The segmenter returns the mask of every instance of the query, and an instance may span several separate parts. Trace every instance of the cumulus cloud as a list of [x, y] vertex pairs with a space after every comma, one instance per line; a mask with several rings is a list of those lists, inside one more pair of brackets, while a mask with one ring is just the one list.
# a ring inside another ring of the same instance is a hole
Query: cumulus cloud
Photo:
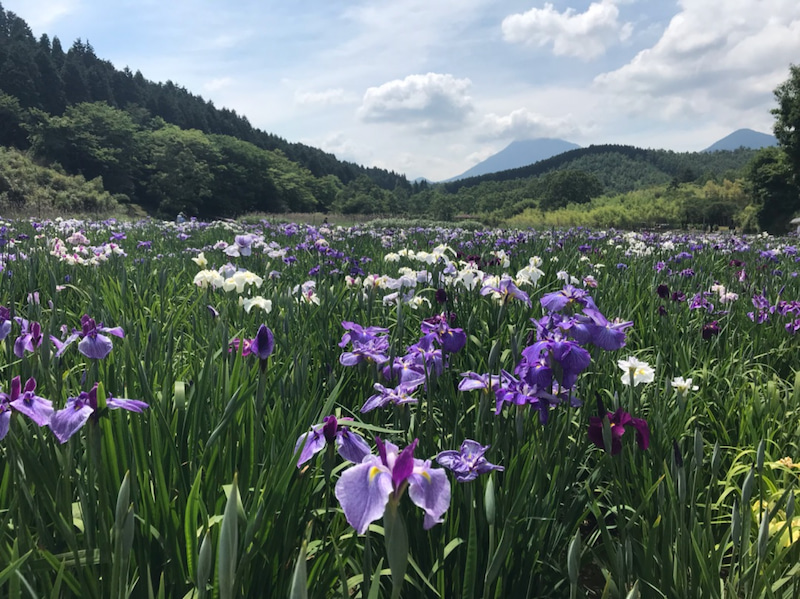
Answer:
[[496, 139], [500, 138], [520, 140], [541, 137], [574, 137], [581, 134], [571, 115], [563, 117], [549, 117], [520, 108], [506, 115], [487, 114], [479, 127], [479, 139]]
[[457, 79], [450, 74], [429, 73], [411, 75], [367, 89], [357, 115], [366, 122], [383, 122], [401, 124], [410, 124], [427, 131], [437, 131], [451, 129], [462, 125], [473, 110], [472, 100], [467, 92], [472, 82], [468, 79]]
[[674, 16], [655, 45], [638, 53], [628, 64], [616, 70], [596, 76], [594, 83], [598, 90], [615, 94], [631, 112], [649, 113], [668, 119], [684, 116], [719, 114], [727, 109], [732, 115], [748, 111], [761, 111], [766, 114], [773, 103], [772, 90], [788, 76], [788, 65], [800, 55], [800, 4], [795, 0], [735, 0], [725, 3], [723, 10], [717, 0], [681, 0], [681, 11]]
[[555, 55], [572, 56], [586, 60], [601, 56], [610, 45], [626, 40], [631, 35], [633, 27], [631, 23], [621, 23], [616, 0], [601, 0], [590, 5], [585, 12], [579, 13], [571, 8], [559, 13], [552, 4], [546, 3], [543, 8], [534, 8], [524, 13], [507, 16], [502, 23], [503, 38], [508, 42], [543, 47], [552, 44], [552, 50]]

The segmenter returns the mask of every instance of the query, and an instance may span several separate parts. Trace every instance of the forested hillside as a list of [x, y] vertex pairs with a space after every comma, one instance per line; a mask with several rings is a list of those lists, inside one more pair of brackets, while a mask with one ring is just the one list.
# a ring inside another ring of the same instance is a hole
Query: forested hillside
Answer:
[[[140, 71], [120, 70], [97, 56], [89, 43], [77, 39], [65, 52], [60, 41], [45, 34], [36, 40], [26, 22], [0, 6], [0, 146], [7, 148], [0, 161], [0, 210], [36, 213], [111, 209], [170, 217], [180, 212], [205, 218], [239, 216], [246, 213], [321, 212], [425, 216], [444, 220], [467, 215], [495, 225], [513, 218], [527, 222], [585, 222], [587, 217], [565, 217], [579, 212], [600, 211], [588, 221], [606, 222], [610, 215], [625, 213], [626, 222], [676, 225], [692, 223], [754, 227], [756, 212], [764, 226], [780, 228], [787, 218], [772, 198], [793, 197], [794, 184], [785, 184], [782, 154], [742, 149], [707, 153], [683, 153], [616, 145], [597, 145], [569, 151], [528, 166], [442, 184], [411, 183], [401, 174], [340, 161], [332, 154], [255, 129], [243, 115], [214, 104], [172, 82], [151, 83]], [[770, 202], [774, 213], [758, 208]], [[717, 193], [716, 189], [736, 189], [735, 193]], [[54, 190], [39, 190], [36, 186], [53, 186]]]

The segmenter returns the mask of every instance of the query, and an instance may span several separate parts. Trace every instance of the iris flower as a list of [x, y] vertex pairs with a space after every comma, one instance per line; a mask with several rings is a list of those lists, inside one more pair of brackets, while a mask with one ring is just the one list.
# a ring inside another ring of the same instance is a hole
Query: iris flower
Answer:
[[603, 439], [603, 422], [606, 417], [609, 421], [611, 433], [611, 454], [616, 455], [622, 450], [621, 440], [626, 430], [627, 425], [632, 426], [635, 430], [636, 441], [641, 450], [646, 450], [649, 446], [650, 434], [648, 424], [644, 419], [634, 418], [620, 408], [609, 416], [602, 405], [602, 401], [598, 400], [601, 416], [591, 416], [588, 431], [588, 438], [598, 447], [606, 450]]
[[52, 402], [35, 394], [36, 382], [35, 378], [29, 378], [23, 389], [20, 376], [15, 376], [11, 382], [10, 393], [0, 393], [0, 439], [4, 438], [9, 430], [11, 414], [12, 409], [18, 411], [31, 419], [40, 427], [48, 423], [53, 413]]
[[91, 359], [103, 359], [108, 356], [113, 347], [111, 339], [103, 333], [107, 333], [120, 338], [124, 338], [124, 330], [120, 327], [109, 328], [96, 323], [94, 319], [85, 314], [81, 318], [82, 331], [73, 330], [72, 334], [63, 342], [51, 335], [51, 339], [57, 348], [56, 356], [62, 355], [69, 345], [80, 338], [78, 345], [79, 352]]
[[398, 502], [407, 488], [412, 502], [425, 511], [423, 527], [427, 530], [441, 521], [450, 503], [450, 484], [444, 471], [430, 468], [430, 460], [415, 459], [413, 453], [418, 443], [418, 439], [401, 451], [393, 444], [376, 438], [379, 456], [367, 455], [361, 463], [351, 467], [342, 473], [335, 487], [335, 493], [347, 520], [359, 534], [363, 534], [371, 523], [382, 517], [389, 501]]
[[[76, 397], [68, 398], [66, 407], [54, 413], [50, 419], [48, 425], [61, 444], [65, 443], [77, 432], [83, 427], [90, 418], [97, 418], [100, 414], [97, 399], [97, 382], [89, 392], [82, 392]], [[109, 396], [105, 402], [108, 409], [124, 409], [131, 412], [140, 413], [149, 406], [145, 402], [138, 400], [115, 398]]]
[[491, 464], [485, 459], [484, 455], [489, 446], [483, 446], [473, 440], [467, 439], [462, 442], [459, 450], [448, 450], [440, 452], [436, 458], [438, 463], [449, 470], [453, 471], [458, 482], [468, 482], [475, 479], [481, 474], [487, 473], [493, 470], [505, 470], [502, 466]]
[[328, 444], [335, 443], [339, 454], [345, 459], [354, 463], [359, 463], [372, 452], [369, 446], [360, 435], [351, 431], [345, 426], [340, 426], [335, 416], [331, 415], [325, 417], [322, 424], [313, 425], [310, 432], [305, 433], [298, 438], [295, 447], [295, 453], [300, 452], [297, 463], [298, 469], [316, 454], [323, 450]]
[[641, 361], [632, 356], [625, 360], [622, 359], [618, 360], [618, 366], [624, 373], [621, 378], [622, 383], [630, 386], [632, 381], [634, 387], [641, 383], [648, 383], [654, 381], [654, 370], [647, 362]]
[[36, 322], [32, 322], [19, 317], [14, 318], [20, 325], [21, 329], [21, 333], [14, 343], [14, 353], [18, 358], [22, 358], [25, 352], [34, 352], [36, 348], [40, 346], [43, 340], [40, 323]]
[[0, 341], [7, 337], [11, 330], [12, 323], [11, 319], [10, 310], [4, 306], [0, 306]]
[[368, 398], [360, 410], [362, 414], [380, 407], [384, 407], [390, 404], [399, 405], [418, 402], [417, 398], [410, 396], [424, 380], [412, 385], [404, 385], [402, 383], [395, 388], [387, 388], [377, 382], [373, 386], [377, 393]]

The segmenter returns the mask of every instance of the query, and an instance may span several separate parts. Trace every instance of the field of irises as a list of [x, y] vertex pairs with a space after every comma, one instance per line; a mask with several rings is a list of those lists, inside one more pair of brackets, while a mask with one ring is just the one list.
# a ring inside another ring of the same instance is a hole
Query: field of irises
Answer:
[[800, 262], [794, 238], [665, 232], [467, 230], [438, 227], [311, 226], [264, 221], [253, 224], [57, 220], [0, 222], [0, 594], [9, 597], [293, 597], [483, 597], [800, 597], [800, 370]]

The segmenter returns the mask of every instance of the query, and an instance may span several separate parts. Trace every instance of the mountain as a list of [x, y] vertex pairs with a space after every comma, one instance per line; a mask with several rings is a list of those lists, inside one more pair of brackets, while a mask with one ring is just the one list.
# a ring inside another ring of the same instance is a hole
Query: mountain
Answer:
[[515, 141], [499, 152], [472, 167], [460, 175], [447, 180], [448, 182], [526, 166], [579, 147], [578, 145], [561, 139], [551, 138], [535, 138], [537, 139]]
[[737, 130], [706, 148], [703, 152], [713, 152], [723, 150], [733, 151], [741, 147], [752, 149], [759, 149], [764, 147], [775, 146], [779, 144], [774, 136], [749, 129], [744, 128]]

